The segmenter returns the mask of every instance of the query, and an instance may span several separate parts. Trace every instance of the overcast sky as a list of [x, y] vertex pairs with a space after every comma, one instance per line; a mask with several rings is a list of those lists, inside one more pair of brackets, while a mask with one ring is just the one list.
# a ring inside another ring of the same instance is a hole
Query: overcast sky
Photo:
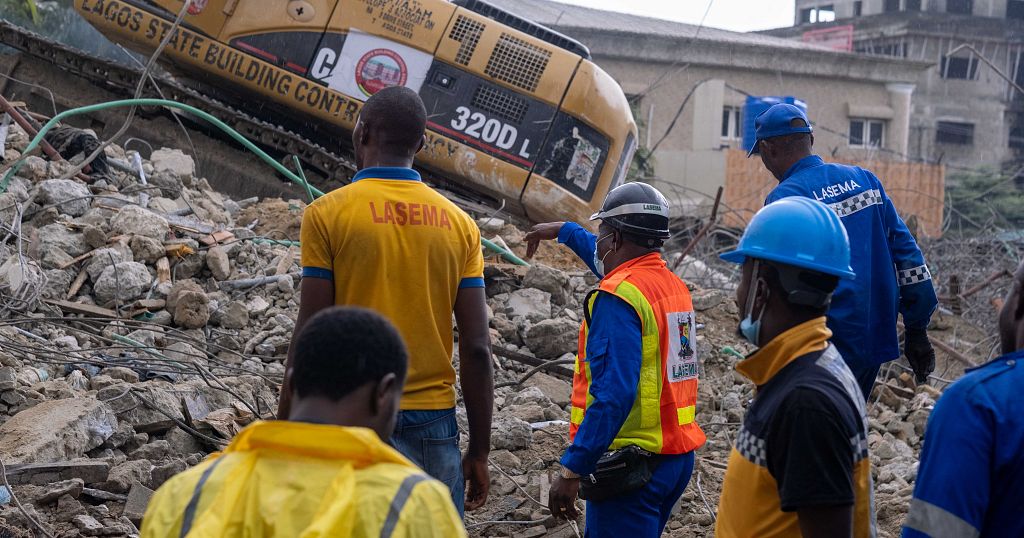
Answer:
[[558, 0], [558, 1], [600, 9], [624, 12], [694, 24], [699, 24], [710, 2], [711, 6], [705, 22], [707, 26], [742, 32], [791, 26], [794, 18], [794, 0]]

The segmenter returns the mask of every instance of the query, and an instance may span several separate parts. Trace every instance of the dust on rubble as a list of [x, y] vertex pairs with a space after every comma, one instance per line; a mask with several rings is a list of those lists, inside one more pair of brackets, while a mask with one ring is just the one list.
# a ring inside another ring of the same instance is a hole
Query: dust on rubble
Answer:
[[274, 239], [299, 241], [302, 216], [305, 204], [297, 200], [285, 201], [279, 198], [263, 200], [243, 209], [238, 216], [236, 224], [243, 227], [250, 227], [256, 234]]
[[[116, 170], [91, 185], [57, 178], [67, 165], [32, 156], [0, 197], [0, 222], [20, 222], [0, 253], [0, 447], [13, 488], [31, 516], [56, 535], [134, 536], [151, 493], [172, 475], [194, 465], [254, 419], [273, 417], [298, 300], [299, 249], [252, 240], [260, 237], [299, 239], [303, 202], [232, 200], [211, 188], [184, 153], [171, 149], [157, 152], [142, 167], [151, 180], [145, 189], [134, 175]], [[491, 257], [485, 272], [496, 363], [491, 496], [483, 509], [466, 515], [471, 536], [576, 536], [570, 525], [552, 520], [546, 509], [546, 489], [567, 444], [571, 364], [523, 378], [540, 361], [573, 358], [583, 300], [597, 280], [563, 244], [543, 242], [531, 267], [516, 267]], [[694, 474], [668, 526], [667, 536], [710, 536], [731, 445], [754, 389], [733, 367], [752, 348], [736, 337], [737, 311], [731, 291], [694, 288], [701, 370], [697, 420], [708, 434], [708, 443], [698, 451]], [[897, 536], [910, 501], [924, 427], [940, 390], [963, 373], [964, 366], [940, 352], [934, 385], [916, 387], [899, 362], [885, 367], [869, 405], [871, 450], [880, 536]], [[986, 359], [996, 340], [963, 319], [939, 313], [930, 334], [979, 363]], [[507, 245], [520, 257], [525, 256], [525, 230], [489, 219], [482, 235]], [[0, 534], [27, 536], [32, 524], [10, 503], [0, 505]], [[13, 125], [4, 148], [4, 160], [17, 159], [29, 136]], [[107, 158], [127, 162], [125, 150], [111, 145]], [[461, 403], [457, 413], [463, 430], [468, 427]]]

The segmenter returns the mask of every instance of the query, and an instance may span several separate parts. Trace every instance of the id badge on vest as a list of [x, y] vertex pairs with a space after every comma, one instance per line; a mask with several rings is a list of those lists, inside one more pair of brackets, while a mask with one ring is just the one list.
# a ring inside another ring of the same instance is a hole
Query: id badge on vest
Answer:
[[669, 345], [669, 352], [667, 358], [667, 368], [668, 382], [673, 383], [698, 378], [698, 366], [696, 348], [695, 317], [693, 312], [673, 312], [667, 314], [667, 325]]

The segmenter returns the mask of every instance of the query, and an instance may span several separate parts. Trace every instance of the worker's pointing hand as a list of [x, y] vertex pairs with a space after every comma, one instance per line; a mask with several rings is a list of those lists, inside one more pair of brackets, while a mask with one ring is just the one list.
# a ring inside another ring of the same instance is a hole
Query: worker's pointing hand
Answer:
[[545, 223], [536, 224], [525, 237], [527, 244], [526, 258], [532, 258], [536, 251], [541, 240], [550, 240], [557, 239], [560, 230], [565, 223], [563, 222], [549, 222]]

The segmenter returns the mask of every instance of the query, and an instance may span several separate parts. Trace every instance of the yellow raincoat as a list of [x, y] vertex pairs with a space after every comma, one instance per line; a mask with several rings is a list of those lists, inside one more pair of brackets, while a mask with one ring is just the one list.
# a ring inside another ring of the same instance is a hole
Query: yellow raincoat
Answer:
[[371, 429], [281, 421], [256, 422], [239, 433], [225, 451], [170, 479], [155, 493], [146, 511], [142, 531], [142, 538], [302, 537], [407, 538], [461, 537], [467, 535], [445, 485], [426, 476], [419, 468], [383, 442]]

